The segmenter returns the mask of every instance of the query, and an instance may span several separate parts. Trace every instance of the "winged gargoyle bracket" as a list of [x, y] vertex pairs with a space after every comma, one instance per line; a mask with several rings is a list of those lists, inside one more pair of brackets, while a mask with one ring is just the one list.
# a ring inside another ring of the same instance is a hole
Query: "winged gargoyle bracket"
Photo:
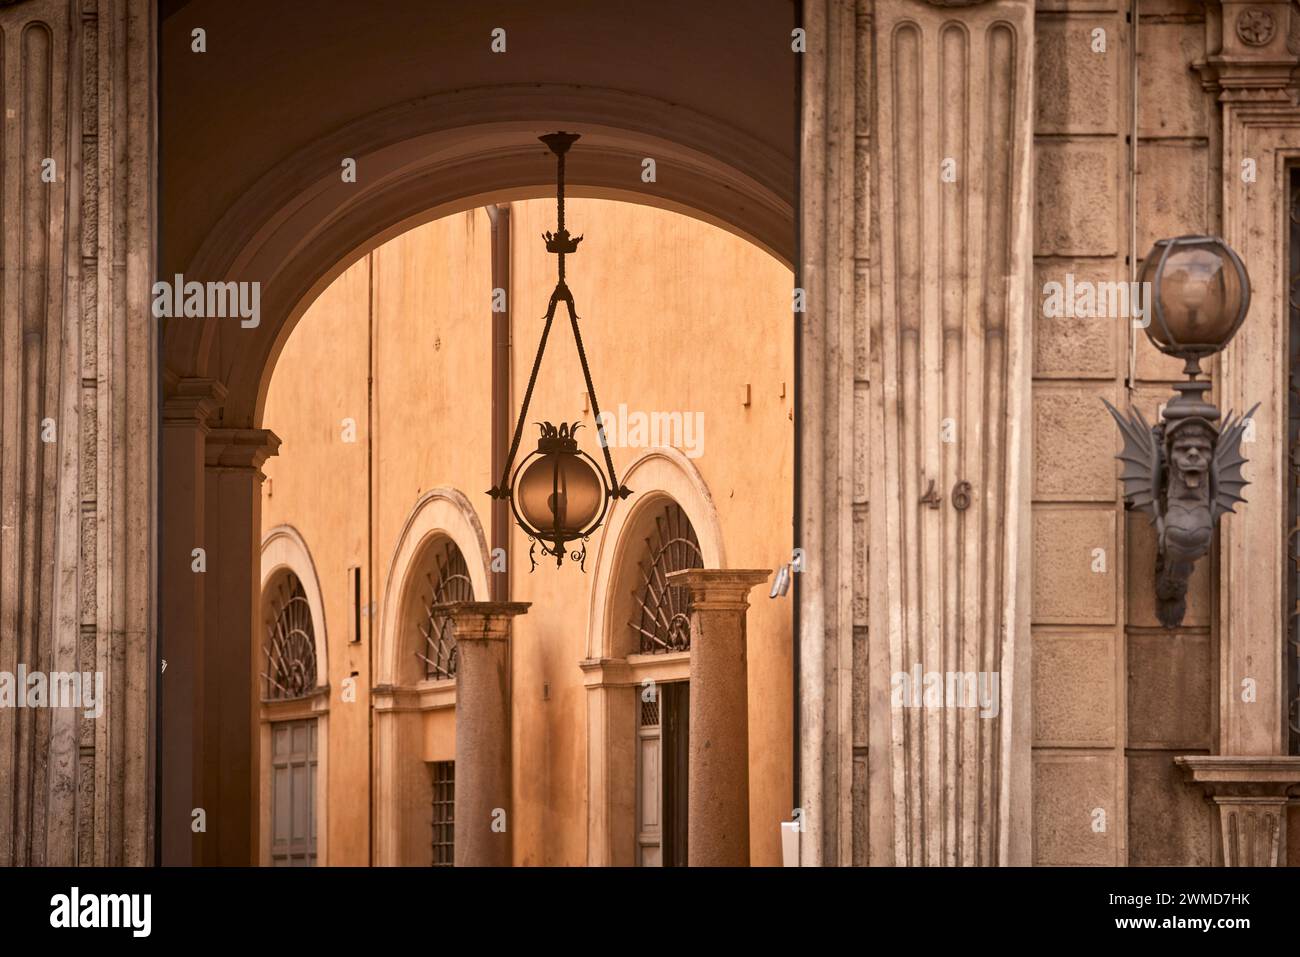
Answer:
[[1123, 464], [1120, 478], [1128, 507], [1147, 513], [1158, 535], [1155, 580], [1158, 618], [1165, 628], [1179, 627], [1185, 614], [1188, 582], [1196, 561], [1208, 553], [1219, 517], [1246, 501], [1240, 494], [1248, 483], [1243, 477], [1242, 438], [1258, 404], [1240, 418], [1230, 412], [1221, 427], [1215, 424], [1220, 412], [1193, 393], [1180, 390], [1180, 395], [1167, 405], [1164, 418], [1152, 427], [1135, 407], [1126, 418], [1104, 398], [1103, 402], [1119, 426], [1125, 444], [1117, 457]]

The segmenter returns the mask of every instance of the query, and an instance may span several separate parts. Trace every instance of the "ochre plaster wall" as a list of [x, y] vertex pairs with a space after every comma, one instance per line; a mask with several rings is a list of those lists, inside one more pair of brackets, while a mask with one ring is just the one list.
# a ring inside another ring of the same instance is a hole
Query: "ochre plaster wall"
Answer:
[[[468, 497], [488, 533], [490, 473], [490, 230], [486, 213], [478, 209], [433, 222], [400, 236], [349, 268], [309, 309], [284, 348], [271, 385], [263, 424], [282, 438], [280, 455], [267, 463], [262, 528], [290, 523], [304, 536], [320, 575], [328, 634], [331, 688], [328, 825], [329, 864], [367, 864], [369, 857], [368, 643], [377, 640], [385, 577], [404, 522], [421, 493], [439, 485], [457, 488]], [[703, 413], [702, 453], [693, 460], [715, 499], [730, 567], [773, 568], [788, 560], [792, 546], [793, 360], [789, 270], [757, 247], [701, 221], [647, 207], [596, 200], [569, 200], [568, 225], [586, 239], [568, 265], [595, 384], [605, 411]], [[586, 858], [586, 696], [578, 663], [585, 655], [597, 536], [589, 544], [588, 572], [542, 564], [530, 574], [526, 538], [513, 528], [510, 569], [512, 600], [533, 602], [512, 634], [514, 805], [511, 823], [517, 864], [580, 865]], [[754, 591], [748, 618], [751, 842], [753, 864], [780, 863], [778, 821], [789, 818], [791, 803], [791, 602], [768, 599], [762, 587]], [[515, 202], [512, 208], [512, 417], [524, 392], [556, 268], [539, 235], [555, 226], [552, 201]], [[563, 315], [556, 318], [528, 420], [582, 421], [582, 446], [600, 458], [572, 336]], [[363, 593], [376, 604], [363, 619], [364, 643], [350, 644], [352, 601], [347, 568], [363, 567]], [[616, 447], [611, 450], [620, 474], [642, 449]], [[342, 703], [339, 688], [356, 671], [357, 703]], [[355, 420], [356, 443], [343, 442], [346, 418]], [[527, 426], [520, 453], [534, 446], [536, 431]]]

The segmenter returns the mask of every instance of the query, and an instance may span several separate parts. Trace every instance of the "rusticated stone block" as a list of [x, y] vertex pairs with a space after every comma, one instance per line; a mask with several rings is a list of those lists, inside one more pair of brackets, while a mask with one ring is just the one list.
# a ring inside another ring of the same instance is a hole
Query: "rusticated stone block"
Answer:
[[1033, 396], [1034, 475], [1033, 498], [1042, 501], [1113, 501], [1116, 495], [1114, 458], [1116, 448], [1114, 422], [1105, 412], [1102, 396], [1114, 403], [1113, 389], [1064, 389], [1036, 387]]
[[868, 629], [864, 627], [853, 627], [852, 667], [853, 675], [852, 700], [852, 743], [855, 748], [866, 748], [869, 741], [869, 724], [870, 706]]
[[1114, 635], [1060, 635], [1035, 630], [1032, 641], [1034, 745], [1038, 747], [1079, 747], [1108, 748], [1116, 745], [1116, 668]]
[[[1143, 0], [1141, 7], [1142, 27], [1146, 29], [1160, 18], [1174, 16], [1187, 19], [1203, 25], [1205, 16], [1205, 0]], [[1074, 6], [1073, 0], [1070, 0], [1070, 6]]]
[[[1151, 343], [1144, 328], [1135, 328], [1134, 337], [1136, 343], [1135, 372], [1136, 379], [1140, 382], [1168, 382], [1183, 381], [1185, 377], [1182, 372], [1184, 365], [1183, 361], [1160, 352]], [[1154, 315], [1150, 315], [1147, 321], [1154, 321]], [[1203, 363], [1203, 368], [1207, 368], [1209, 363]]]
[[1200, 786], [1187, 783], [1181, 770], [1174, 765], [1172, 753], [1151, 752], [1131, 754], [1127, 758], [1129, 798], [1129, 865], [1134, 866], [1212, 866], [1215, 819], [1213, 807], [1206, 801]]
[[853, 517], [853, 625], [859, 627], [868, 626], [869, 602], [868, 576], [869, 572], [868, 555], [869, 533], [869, 515], [866, 506], [854, 507]]
[[1034, 565], [1033, 570], [1033, 621], [1037, 624], [1114, 624], [1116, 615], [1116, 534], [1114, 510], [1092, 507], [1035, 506], [1033, 512]]
[[[853, 251], [856, 258], [866, 260], [871, 254], [870, 226], [871, 222], [871, 147], [869, 139], [863, 136], [856, 141], [854, 155], [854, 230]], [[859, 312], [854, 310], [865, 318], [865, 311]], [[871, 97], [867, 96], [866, 102], [871, 102]], [[861, 288], [865, 290], [866, 286], [864, 283]]]
[[1193, 71], [1190, 64], [1204, 56], [1204, 28], [1203, 24], [1180, 22], [1156, 22], [1143, 25], [1138, 35], [1138, 87], [1142, 97], [1138, 117], [1139, 137], [1201, 137], [1207, 135], [1213, 96], [1202, 89], [1199, 74]]
[[1144, 256], [1158, 238], [1205, 233], [1209, 228], [1209, 195], [1208, 148], [1204, 146], [1157, 142], [1140, 143], [1138, 153], [1137, 203], [1138, 207], [1138, 256]]
[[1035, 226], [1035, 255], [1114, 255], [1117, 251], [1117, 224], [1120, 220], [1118, 184], [1118, 147], [1110, 141], [1050, 141], [1036, 143]]
[[[1035, 63], [1037, 94], [1035, 129], [1037, 133], [1115, 133], [1118, 126], [1117, 107], [1122, 101], [1119, 91], [1119, 65], [1122, 59], [1121, 24], [1115, 16], [1098, 16], [1084, 19], [1041, 18], [1036, 24], [1036, 56]], [[1105, 30], [1105, 51], [1095, 51], [1094, 30]]]
[[96, 499], [97, 489], [97, 454], [98, 430], [97, 389], [82, 387], [79, 411], [80, 450], [81, 457], [79, 464], [79, 497], [84, 502], [92, 502]]
[[1047, 283], [1060, 283], [1063, 298], [1068, 288], [1078, 291], [1085, 282], [1095, 290], [1103, 288], [1102, 284], [1127, 280], [1126, 276], [1121, 277], [1112, 262], [1079, 261], [1038, 263], [1035, 272], [1035, 284], [1031, 305], [1034, 315], [1035, 376], [1045, 378], [1115, 378], [1121, 339], [1118, 328], [1127, 320], [1106, 317], [1054, 316], [1050, 318], [1044, 314], [1048, 303]]
[[871, 435], [870, 422], [869, 389], [865, 384], [857, 383], [854, 390], [853, 457], [853, 502], [864, 503], [868, 500], [869, 490], [869, 474]]
[[870, 264], [864, 260], [859, 260], [855, 267], [853, 323], [854, 337], [854, 379], [866, 383], [870, 377], [870, 339], [871, 295]]
[[84, 379], [93, 379], [97, 377], [98, 357], [97, 277], [93, 269], [86, 269], [81, 278], [81, 373]]
[[1208, 749], [1212, 743], [1211, 701], [1213, 668], [1210, 653], [1210, 637], [1207, 633], [1161, 632], [1128, 635], [1128, 747], [1138, 749]]
[[[1038, 0], [1035, 6], [1037, 13], [1061, 11], [1077, 12], [1084, 11], [1090, 12], [1097, 11], [1103, 11], [1114, 12], [1119, 10], [1118, 0]], [[1037, 27], [1041, 20], [1036, 20]]]
[[93, 626], [97, 620], [97, 570], [100, 566], [97, 560], [97, 527], [96, 517], [93, 512], [84, 512], [80, 517], [80, 565], [82, 569], [80, 603], [80, 623]]
[[1072, 755], [1039, 753], [1034, 754], [1033, 797], [1034, 840], [1033, 861], [1035, 865], [1096, 866], [1118, 864], [1118, 830], [1124, 826], [1118, 798], [1116, 763], [1118, 758], [1107, 755]]

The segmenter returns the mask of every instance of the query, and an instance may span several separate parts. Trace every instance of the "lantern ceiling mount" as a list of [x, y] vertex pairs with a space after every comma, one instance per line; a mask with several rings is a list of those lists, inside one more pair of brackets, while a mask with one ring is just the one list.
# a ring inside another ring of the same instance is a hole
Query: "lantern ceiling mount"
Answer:
[[[567, 556], [585, 570], [586, 541], [602, 524], [612, 499], [629, 497], [631, 491], [617, 480], [582, 339], [572, 293], [566, 285], [565, 256], [576, 252], [582, 236], [573, 237], [566, 228], [564, 196], [565, 156], [579, 135], [560, 131], [539, 137], [557, 158], [557, 229], [542, 235], [548, 252], [557, 255], [557, 283], [551, 295], [534, 363], [500, 482], [487, 493], [495, 499], [509, 499], [517, 524], [529, 536], [531, 569], [537, 568], [536, 551], [555, 558], [558, 568]], [[567, 309], [608, 474], [604, 473], [592, 457], [580, 449], [575, 435], [582, 424], [541, 422], [538, 446], [512, 471], [535, 385], [557, 306], [562, 301]]]

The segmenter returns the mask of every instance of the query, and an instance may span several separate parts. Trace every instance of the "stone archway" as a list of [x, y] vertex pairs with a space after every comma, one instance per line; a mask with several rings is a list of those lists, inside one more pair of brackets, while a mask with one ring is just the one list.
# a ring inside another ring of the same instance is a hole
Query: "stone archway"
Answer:
[[[158, 567], [164, 595], [163, 641], [202, 643], [204, 634], [222, 635], [229, 662], [253, 654], [256, 592], [253, 583], [261, 503], [261, 464], [278, 449], [278, 439], [260, 426], [266, 389], [279, 351], [308, 305], [347, 265], [396, 234], [432, 219], [499, 199], [549, 195], [554, 166], [535, 136], [561, 127], [584, 134], [569, 166], [570, 195], [631, 200], [685, 212], [743, 235], [789, 264], [794, 261], [794, 75], [789, 42], [795, 6], [782, 0], [747, 8], [742, 36], [733, 11], [675, 1], [701, 30], [685, 41], [661, 8], [638, 31], [614, 30], [604, 39], [568, 36], [551, 12], [484, 3], [466, 12], [465, 31], [481, 25], [484, 51], [498, 18], [515, 40], [508, 60], [492, 60], [466, 48], [464, 36], [442, 36], [427, 4], [398, 0], [375, 22], [352, 4], [327, 2], [306, 22], [293, 21], [294, 55], [272, 40], [277, 12], [195, 0], [172, 8], [160, 27], [165, 58], [162, 122], [174, 147], [164, 155], [161, 278], [261, 284], [256, 325], [225, 319], [168, 319], [163, 332], [164, 419], [162, 522], [168, 533]], [[256, 755], [241, 754], [243, 699], [222, 694], [241, 669], [233, 665], [221, 674], [196, 672], [191, 680], [210, 697], [228, 702], [221, 740], [193, 743], [216, 753], [234, 781], [255, 781]], [[246, 802], [226, 785], [217, 799], [229, 837], [206, 863], [248, 863], [258, 842], [256, 821], [244, 823]], [[203, 602], [179, 586], [181, 559], [197, 541], [210, 557]], [[712, 84], [681, 83], [686, 63], [715, 62], [720, 72]], [[349, 23], [347, 83], [330, 51], [342, 43], [326, 25]], [[188, 51], [190, 31], [199, 26], [210, 39], [202, 71]], [[340, 175], [344, 160], [355, 160], [355, 183]], [[646, 158], [656, 161], [654, 182], [641, 179]], [[230, 36], [241, 36], [238, 58], [229, 51]], [[557, 75], [553, 53], [567, 50]], [[244, 152], [225, 149], [234, 140], [248, 145]], [[170, 727], [165, 703], [159, 727]], [[596, 19], [614, 14], [593, 6]]]
[[[169, 321], [163, 342], [167, 370], [182, 378], [217, 379], [228, 389], [220, 414], [226, 426], [258, 428], [271, 372], [285, 342], [310, 303], [353, 262], [393, 237], [434, 219], [504, 200], [552, 195], [554, 162], [536, 136], [559, 127], [582, 132], [581, 148], [572, 152], [568, 169], [569, 195], [630, 201], [685, 213], [743, 236], [790, 266], [794, 258], [791, 202], [772, 185], [782, 161], [758, 143], [748, 143], [763, 169], [750, 171], [728, 159], [747, 138], [730, 124], [649, 98], [607, 90], [571, 91], [563, 87], [537, 87], [449, 93], [381, 112], [296, 151], [263, 177], [227, 211], [190, 260], [162, 273], [201, 281], [261, 283], [260, 314], [256, 328], [223, 319]], [[660, 189], [637, 188], [643, 160], [648, 157], [667, 180]], [[354, 158], [365, 179], [355, 184], [341, 182], [338, 156]], [[365, 154], [348, 146], [366, 143]]]

